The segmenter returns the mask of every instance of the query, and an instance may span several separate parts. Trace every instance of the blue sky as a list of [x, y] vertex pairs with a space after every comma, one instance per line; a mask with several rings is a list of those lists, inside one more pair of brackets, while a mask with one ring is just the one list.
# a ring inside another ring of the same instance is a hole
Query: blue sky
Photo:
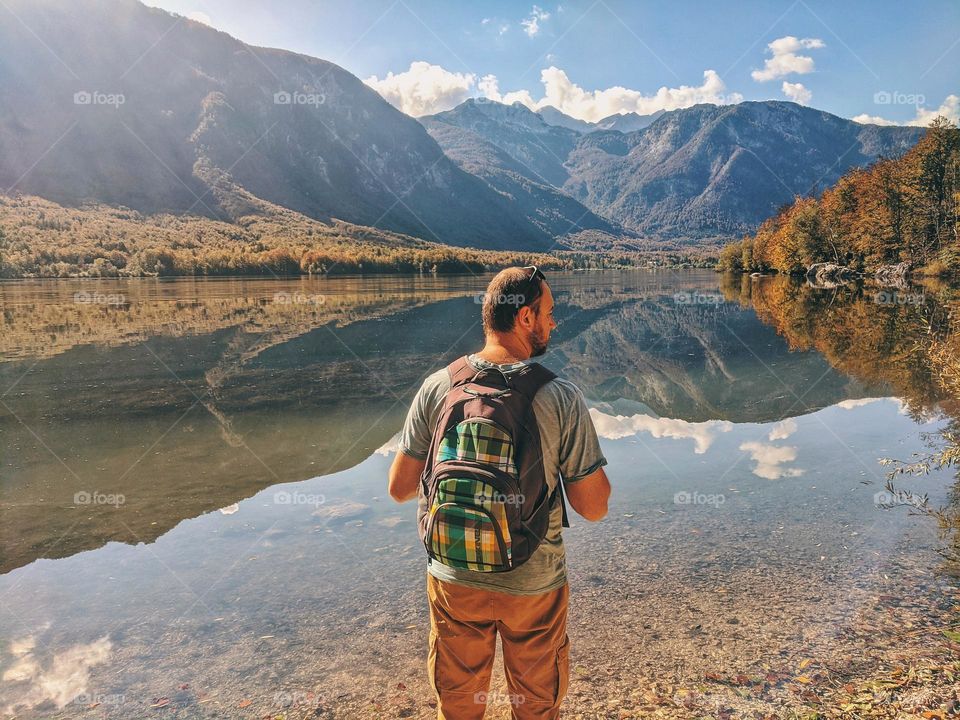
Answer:
[[702, 101], [794, 99], [841, 116], [902, 123], [923, 121], [938, 108], [957, 120], [960, 99], [960, 1], [920, 0], [916, 3], [794, 0], [787, 2], [622, 2], [615, 0], [565, 0], [561, 2], [443, 2], [439, 0], [366, 0], [352, 3], [298, 0], [147, 0], [149, 4], [201, 19], [251, 44], [290, 49], [333, 61], [374, 85], [393, 103], [414, 115], [445, 109], [468, 96], [487, 94], [497, 99], [520, 100], [536, 109], [547, 93], [570, 114], [592, 120], [611, 111], [670, 109]]

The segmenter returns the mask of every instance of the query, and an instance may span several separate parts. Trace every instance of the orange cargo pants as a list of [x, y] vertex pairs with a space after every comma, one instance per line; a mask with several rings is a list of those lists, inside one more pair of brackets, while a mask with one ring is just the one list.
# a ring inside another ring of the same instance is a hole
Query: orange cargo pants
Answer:
[[[428, 669], [430, 681], [438, 700], [438, 720], [482, 720], [487, 704], [509, 703], [514, 720], [553, 719], [559, 717], [559, 708], [567, 690], [569, 673], [569, 640], [566, 633], [569, 585], [538, 595], [520, 595], [478, 589], [437, 579], [428, 573], [427, 584], [431, 623]], [[501, 639], [508, 691], [506, 695], [489, 692], [498, 632]]]

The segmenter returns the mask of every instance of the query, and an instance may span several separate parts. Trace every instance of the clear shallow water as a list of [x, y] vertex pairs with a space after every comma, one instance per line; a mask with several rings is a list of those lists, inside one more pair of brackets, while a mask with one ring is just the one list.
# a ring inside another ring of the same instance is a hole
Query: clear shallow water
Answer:
[[[423, 555], [415, 535], [413, 504], [397, 506], [385, 494], [386, 472], [409, 400], [424, 375], [480, 344], [475, 280], [386, 278], [375, 281], [97, 283], [102, 295], [123, 295], [122, 305], [73, 301], [93, 284], [5, 284], [0, 289], [5, 314], [0, 415], [3, 436], [0, 604], [0, 708], [21, 717], [101, 715], [131, 718], [159, 710], [182, 717], [251, 715], [318, 706], [341, 717], [429, 715], [423, 667], [426, 625]], [[920, 434], [945, 422], [921, 402], [933, 392], [895, 364], [865, 380], [840, 372], [817, 351], [790, 351], [788, 340], [718, 285], [717, 275], [692, 273], [579, 273], [552, 276], [560, 324], [544, 362], [585, 389], [607, 458], [614, 489], [609, 519], [594, 525], [578, 519], [566, 536], [575, 602], [571, 619], [578, 662], [606, 681], [574, 680], [570, 704], [594, 707], [645, 671], [682, 668], [682, 675], [749, 670], [774, 660], [835, 652], [880, 597], [899, 597], [903, 614], [949, 606], [957, 584], [940, 571], [936, 530], [928, 519], [876, 506], [885, 479], [879, 456], [904, 457], [923, 449]], [[934, 504], [946, 502], [953, 479], [943, 472], [922, 481]], [[904, 614], [876, 638], [888, 640], [907, 619]]]

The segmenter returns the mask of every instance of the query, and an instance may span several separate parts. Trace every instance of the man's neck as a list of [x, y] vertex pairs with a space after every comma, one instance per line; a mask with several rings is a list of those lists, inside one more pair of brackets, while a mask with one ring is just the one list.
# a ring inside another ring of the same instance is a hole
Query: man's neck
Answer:
[[488, 341], [482, 350], [475, 355], [484, 360], [497, 364], [511, 364], [523, 361], [529, 359], [530, 355], [528, 351], [521, 346], [514, 347], [507, 343], [493, 342]]

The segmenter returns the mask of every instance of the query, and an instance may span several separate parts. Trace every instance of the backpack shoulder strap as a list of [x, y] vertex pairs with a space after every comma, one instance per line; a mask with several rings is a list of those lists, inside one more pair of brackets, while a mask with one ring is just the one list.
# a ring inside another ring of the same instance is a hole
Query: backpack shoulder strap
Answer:
[[[511, 379], [511, 386], [521, 392], [532, 403], [534, 397], [540, 388], [558, 376], [539, 363], [531, 363], [523, 369], [514, 373]], [[562, 512], [562, 527], [570, 528], [562, 484], [562, 480], [558, 479], [557, 484], [552, 497], [558, 497]]]
[[450, 363], [447, 367], [451, 388], [470, 380], [476, 373], [467, 360], [467, 356], [464, 355]]
[[529, 401], [532, 401], [537, 392], [541, 387], [557, 377], [554, 373], [539, 363], [531, 363], [512, 374], [510, 382], [511, 386], [526, 396]]

